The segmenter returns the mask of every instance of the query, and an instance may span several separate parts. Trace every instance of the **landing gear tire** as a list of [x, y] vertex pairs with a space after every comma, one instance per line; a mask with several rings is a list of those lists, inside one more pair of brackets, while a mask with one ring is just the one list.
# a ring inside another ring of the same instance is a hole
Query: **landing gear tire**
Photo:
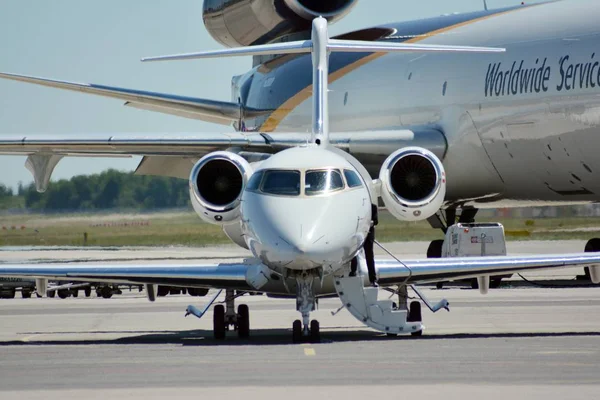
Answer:
[[[442, 256], [442, 249], [444, 241], [445, 240], [435, 240], [431, 242], [430, 242], [429, 246], [427, 250], [427, 258], [441, 258]], [[436, 288], [441, 290], [443, 288], [444, 282], [440, 282], [436, 283]]]
[[242, 304], [238, 306], [238, 337], [242, 339], [248, 338], [250, 335], [249, 311], [248, 305]]
[[441, 258], [442, 256], [442, 249], [444, 241], [444, 240], [439, 239], [441, 240], [435, 240], [431, 242], [427, 250], [427, 258]]
[[56, 294], [56, 291], [54, 290], [50, 291], [49, 292], [48, 290], [47, 295], [49, 298], [54, 298]]
[[110, 286], [105, 286], [101, 288], [100, 293], [102, 298], [107, 299], [111, 298], [113, 293], [112, 294], [112, 290]]
[[187, 292], [190, 296], [195, 296], [200, 297], [205, 296], [207, 295], [209, 290], [208, 289], [198, 288], [189, 288], [188, 287]]
[[63, 290], [58, 290], [58, 297], [62, 299], [67, 299], [65, 298], [69, 297], [69, 290], [65, 289], [61, 289]]
[[31, 291], [23, 290], [22, 290], [21, 294], [23, 299], [27, 298], [31, 298], [32, 294], [32, 292]]
[[316, 320], [312, 320], [310, 324], [310, 337], [311, 343], [320, 343], [321, 340], [320, 335], [320, 325], [318, 321]]
[[292, 331], [292, 335], [293, 343], [301, 343], [302, 341], [302, 322], [299, 320], [295, 320], [293, 323]]
[[79, 293], [79, 290], [77, 289], [72, 289], [71, 291], [71, 295], [75, 298], [77, 298]]
[[[421, 303], [417, 301], [414, 301], [410, 303], [408, 316], [407, 317], [407, 322], [422, 322]], [[422, 336], [423, 331], [421, 330], [420, 330], [415, 332], [411, 332], [411, 336]]]
[[225, 308], [223, 305], [215, 305], [213, 312], [213, 324], [214, 338], [217, 340], [224, 340], [226, 336]]
[[490, 288], [495, 289], [499, 288], [501, 284], [502, 278], [495, 278], [490, 280]]
[[167, 286], [165, 286], [159, 285], [157, 291], [157, 296], [159, 297], [163, 297], [168, 295], [170, 290], [171, 289]]
[[88, 299], [91, 295], [91, 291], [92, 291], [91, 287], [86, 287], [84, 290], [85, 297], [88, 297]]

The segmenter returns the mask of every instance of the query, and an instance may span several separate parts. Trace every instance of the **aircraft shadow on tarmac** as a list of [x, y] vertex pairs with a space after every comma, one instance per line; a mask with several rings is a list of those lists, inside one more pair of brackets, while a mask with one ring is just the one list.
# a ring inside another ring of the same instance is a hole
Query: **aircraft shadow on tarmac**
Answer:
[[[291, 331], [287, 329], [258, 329], [253, 331], [250, 339], [239, 339], [234, 332], [229, 333], [225, 340], [214, 340], [212, 331], [208, 330], [173, 331], [149, 331], [141, 332], [123, 331], [55, 332], [24, 332], [23, 335], [70, 335], [69, 339], [36, 340], [32, 338], [26, 341], [22, 340], [1, 341], [0, 346], [38, 346], [109, 345], [164, 344], [180, 344], [184, 346], [244, 346], [259, 345], [264, 346], [291, 345]], [[341, 331], [322, 331], [322, 338], [321, 343], [336, 343], [366, 341], [396, 341], [401, 342], [409, 340], [450, 340], [499, 338], [503, 339], [518, 338], [577, 337], [600, 337], [600, 331], [568, 332], [503, 333], [464, 333], [424, 335], [420, 337], [404, 336], [388, 336], [380, 333], [367, 330]], [[130, 335], [134, 333], [139, 335], [118, 338], [96, 339], [73, 339], [71, 335], [84, 334], [108, 334], [112, 335], [119, 334]]]

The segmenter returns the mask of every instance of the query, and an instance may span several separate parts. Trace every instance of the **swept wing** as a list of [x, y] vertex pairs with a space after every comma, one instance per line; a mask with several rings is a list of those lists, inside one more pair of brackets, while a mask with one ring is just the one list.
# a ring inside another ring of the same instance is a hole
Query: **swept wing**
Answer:
[[125, 100], [125, 105], [131, 107], [205, 121], [224, 125], [228, 125], [241, 120], [242, 116], [255, 117], [268, 114], [272, 110], [261, 110], [245, 107], [240, 104], [213, 100], [136, 90], [88, 83], [80, 83], [7, 73], [0, 73], [0, 78], [31, 83], [39, 85]]
[[[600, 253], [561, 254], [524, 256], [451, 257], [444, 258], [398, 261], [392, 260], [378, 261], [377, 268], [379, 278], [378, 282], [383, 285], [392, 285], [404, 283], [418, 284], [423, 283], [429, 283], [482, 276], [489, 276], [535, 270], [562, 268], [580, 266], [597, 267], [600, 263]], [[593, 273], [591, 279], [596, 280]]]
[[[159, 284], [223, 289], [230, 288], [241, 290], [255, 290], [267, 284], [264, 266], [258, 264], [231, 263], [214, 265], [179, 265], [175, 264], [153, 265], [122, 265], [114, 264], [100, 265], [50, 264], [0, 264], [0, 277], [43, 278], [76, 281], [98, 281], [140, 284]], [[600, 253], [583, 253], [579, 254], [522, 256], [473, 257], [418, 260], [407, 260], [402, 262], [387, 260], [377, 260], [376, 265], [380, 284], [385, 286], [427, 283], [475, 277], [485, 275], [494, 275], [535, 270], [585, 266], [598, 267], [600, 263]], [[599, 277], [593, 272], [592, 279]]]
[[[254, 133], [234, 132], [224, 133], [209, 132], [205, 133], [193, 133], [151, 134], [114, 133], [77, 135], [35, 134], [0, 134], [0, 154], [15, 155], [29, 155], [38, 153], [68, 156], [114, 156], [127, 155], [160, 156], [201, 156], [209, 152], [233, 147], [248, 151], [268, 153], [273, 153], [284, 149], [304, 145], [309, 137], [307, 133]], [[407, 129], [355, 132], [340, 132], [331, 134], [331, 144], [354, 154], [367, 153], [382, 155], [391, 153], [391, 149], [417, 144], [433, 152], [440, 157], [445, 156], [446, 144], [442, 133], [435, 129], [420, 128], [418, 129]]]
[[255, 275], [260, 273], [262, 266], [256, 264], [230, 263], [207, 265], [180, 265], [176, 264], [158, 265], [111, 264], [99, 265], [81, 265], [69, 263], [51, 264], [8, 264], [0, 265], [0, 276], [13, 277], [24, 277], [46, 279], [91, 282], [105, 282], [129, 284], [160, 284], [187, 287], [222, 288], [231, 288], [241, 290], [252, 289], [249, 282], [254, 282]]

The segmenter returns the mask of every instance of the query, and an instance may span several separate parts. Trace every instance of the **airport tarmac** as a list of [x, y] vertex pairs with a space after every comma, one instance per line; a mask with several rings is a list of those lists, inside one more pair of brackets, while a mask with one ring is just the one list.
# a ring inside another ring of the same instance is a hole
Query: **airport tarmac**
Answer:
[[[597, 397], [600, 381], [596, 374], [600, 361], [600, 288], [527, 288], [491, 290], [486, 297], [476, 291], [454, 287], [440, 290], [429, 287], [423, 290], [435, 301], [445, 296], [450, 302], [452, 311], [433, 314], [424, 309], [425, 335], [420, 338], [404, 337], [390, 338], [365, 328], [344, 310], [335, 316], [330, 313], [340, 306], [338, 299], [321, 300], [319, 310], [312, 316], [321, 322], [323, 342], [319, 344], [291, 345], [291, 323], [298, 317], [293, 300], [276, 300], [261, 296], [244, 296], [241, 301], [250, 305], [252, 337], [241, 342], [232, 331], [223, 343], [212, 340], [212, 314], [207, 314], [204, 319], [184, 318], [184, 310], [189, 303], [201, 304], [206, 299], [187, 296], [170, 296], [149, 304], [143, 294], [135, 291], [108, 299], [89, 298], [0, 300], [0, 399], [61, 399], [66, 396], [82, 398], [184, 398], [231, 395], [248, 398], [363, 398], [367, 396], [390, 396], [452, 399], [478, 397], [493, 399], [500, 398], [588, 399]], [[214, 253], [216, 257], [238, 256], [239, 250], [227, 247], [228, 255], [223, 248], [198, 250], [184, 249], [75, 250], [0, 251], [3, 262], [55, 260], [81, 257], [84, 251], [94, 263], [103, 258], [141, 261], [146, 256], [150, 262], [171, 262], [166, 258], [197, 263], [195, 252]], [[555, 252], [580, 251], [580, 243], [552, 242], [546, 245]], [[519, 248], [523, 253], [540, 251], [541, 244], [522, 241]], [[415, 244], [409, 247], [414, 253], [427, 245]], [[405, 244], [393, 244], [394, 249], [400, 252]]]

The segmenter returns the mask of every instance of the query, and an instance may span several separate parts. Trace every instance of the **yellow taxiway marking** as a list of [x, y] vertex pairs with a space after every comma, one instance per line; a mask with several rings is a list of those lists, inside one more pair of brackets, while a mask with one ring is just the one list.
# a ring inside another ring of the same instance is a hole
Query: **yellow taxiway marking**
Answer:
[[32, 339], [40, 335], [38, 334], [32, 334], [34, 335], [29, 335], [25, 337], [21, 338], [21, 342], [27, 343], [28, 342]]
[[315, 356], [316, 354], [316, 352], [314, 348], [304, 348], [304, 354], [307, 356]]

